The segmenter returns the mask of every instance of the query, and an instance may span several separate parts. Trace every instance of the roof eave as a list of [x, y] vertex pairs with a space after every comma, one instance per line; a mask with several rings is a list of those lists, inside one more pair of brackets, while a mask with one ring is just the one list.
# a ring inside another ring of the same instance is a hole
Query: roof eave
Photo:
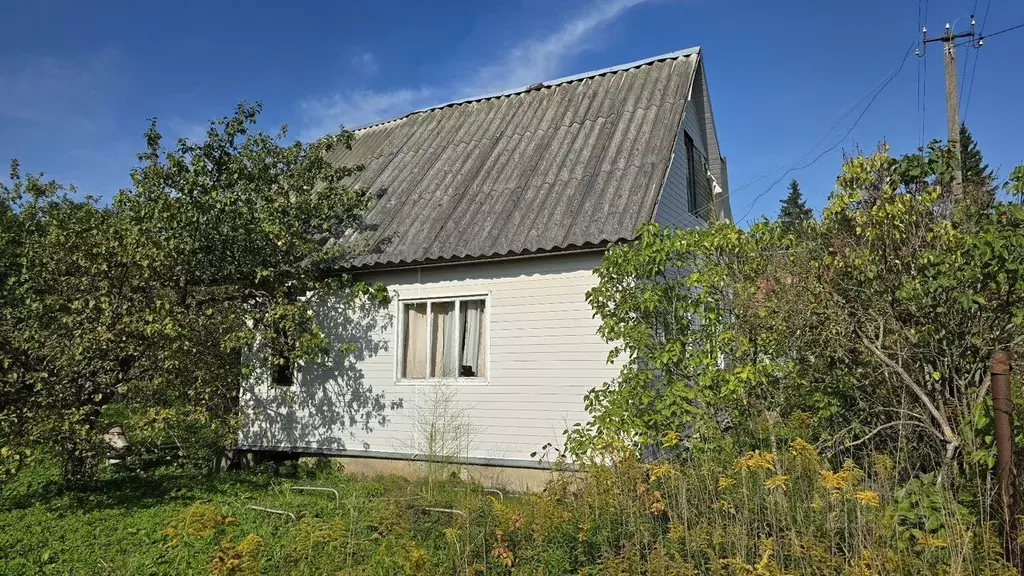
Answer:
[[334, 275], [389, 271], [405, 269], [473, 264], [520, 259], [604, 251], [611, 245], [634, 240], [636, 238], [621, 238], [614, 241], [608, 241], [540, 250], [515, 253], [497, 254], [482, 256], [466, 256], [394, 262], [395, 261], [377, 262], [352, 266], [345, 266], [324, 270], [327, 274]]

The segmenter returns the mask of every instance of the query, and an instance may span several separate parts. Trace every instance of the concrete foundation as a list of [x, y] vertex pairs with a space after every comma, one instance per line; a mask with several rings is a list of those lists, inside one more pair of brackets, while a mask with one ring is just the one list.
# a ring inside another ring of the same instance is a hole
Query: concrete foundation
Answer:
[[[563, 473], [550, 470], [476, 465], [464, 464], [457, 467], [463, 479], [475, 482], [485, 487], [518, 492], [540, 492], [555, 475]], [[336, 456], [323, 456], [321, 457], [303, 457], [301, 461], [312, 463], [325, 460], [337, 465], [341, 472], [356, 476], [369, 477], [385, 475], [394, 475], [411, 480], [417, 480], [427, 477], [427, 463], [406, 460]]]

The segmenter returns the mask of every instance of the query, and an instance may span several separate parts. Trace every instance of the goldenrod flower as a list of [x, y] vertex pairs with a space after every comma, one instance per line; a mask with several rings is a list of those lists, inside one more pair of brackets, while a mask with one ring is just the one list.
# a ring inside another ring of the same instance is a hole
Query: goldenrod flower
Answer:
[[787, 487], [788, 476], [784, 475], [777, 475], [773, 477], [768, 479], [764, 482], [764, 486], [768, 489], [778, 489], [785, 490]]
[[646, 467], [650, 475], [650, 480], [653, 482], [664, 476], [667, 476], [675, 471], [669, 463], [657, 463], [659, 464], [647, 465]]
[[853, 487], [857, 486], [864, 478], [865, 476], [864, 472], [856, 465], [854, 461], [850, 459], [846, 459], [839, 474], [841, 474], [846, 485]]
[[818, 455], [815, 447], [811, 444], [801, 439], [797, 438], [791, 445], [791, 452], [796, 457], [797, 461], [803, 465], [811, 467], [815, 467], [819, 465]]
[[755, 470], [772, 470], [774, 463], [774, 455], [771, 453], [762, 453], [758, 450], [746, 454], [737, 461], [734, 467], [736, 471]]
[[925, 548], [930, 548], [935, 549], [946, 548], [949, 544], [943, 539], [934, 537], [928, 534], [924, 534], [916, 539], [918, 546]]
[[718, 480], [718, 490], [726, 490], [735, 484], [736, 480], [726, 476], [721, 476]]
[[879, 507], [880, 505], [880, 498], [877, 492], [862, 490], [855, 493], [854, 497], [860, 504], [868, 506]]
[[889, 479], [894, 477], [894, 471], [895, 467], [893, 461], [887, 456], [883, 454], [877, 454], [872, 456], [872, 466], [875, 476], [881, 479]]
[[824, 469], [819, 472], [819, 479], [821, 486], [827, 490], [841, 491], [847, 487], [845, 476], [841, 473], [835, 473], [828, 469]]

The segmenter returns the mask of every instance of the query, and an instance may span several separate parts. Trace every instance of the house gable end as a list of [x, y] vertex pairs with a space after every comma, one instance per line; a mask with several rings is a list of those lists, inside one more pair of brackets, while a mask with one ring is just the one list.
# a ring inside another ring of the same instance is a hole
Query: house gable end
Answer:
[[[671, 161], [667, 170], [653, 220], [660, 225], [681, 228], [705, 226], [709, 220], [731, 219], [725, 159], [720, 156], [720, 150], [704, 73], [703, 53], [701, 53], [691, 76], [688, 97], [675, 139]], [[704, 170], [691, 176], [690, 171], [691, 162], [699, 170], [706, 164], [714, 182], [705, 179]], [[691, 160], [687, 141], [692, 145], [694, 156]]]

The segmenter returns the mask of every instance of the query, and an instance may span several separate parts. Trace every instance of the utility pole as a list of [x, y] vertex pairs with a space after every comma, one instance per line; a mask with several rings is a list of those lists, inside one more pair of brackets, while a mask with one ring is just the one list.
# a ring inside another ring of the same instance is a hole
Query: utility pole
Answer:
[[961, 199], [963, 195], [962, 184], [962, 174], [959, 141], [959, 132], [960, 126], [958, 110], [958, 97], [957, 74], [955, 50], [957, 40], [964, 38], [970, 38], [975, 48], [979, 48], [984, 42], [976, 37], [975, 29], [976, 23], [972, 14], [970, 32], [960, 33], [954, 33], [950, 24], [946, 23], [944, 35], [928, 38], [926, 25], [922, 30], [922, 46], [914, 53], [922, 58], [928, 43], [943, 42], [948, 140], [949, 147], [956, 163], [954, 172], [953, 191], [954, 198]]

